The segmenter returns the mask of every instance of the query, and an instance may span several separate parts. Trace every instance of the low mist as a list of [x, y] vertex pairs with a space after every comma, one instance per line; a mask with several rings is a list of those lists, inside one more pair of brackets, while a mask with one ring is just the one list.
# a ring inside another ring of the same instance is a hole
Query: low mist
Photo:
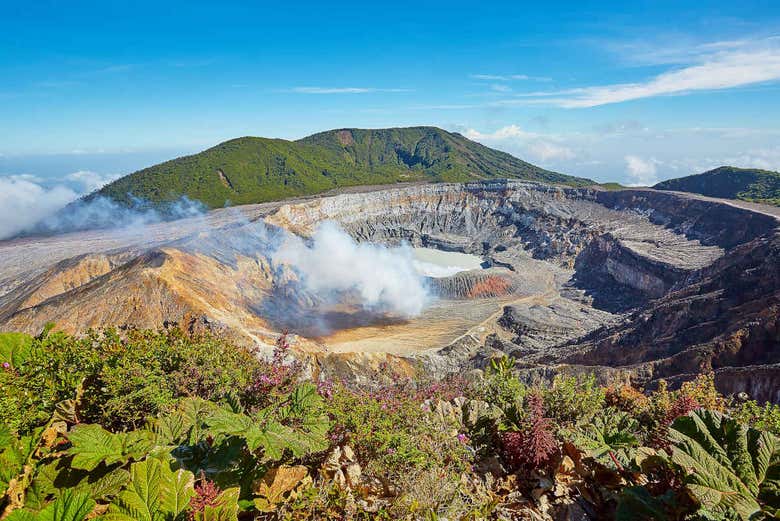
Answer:
[[24, 231], [28, 234], [52, 234], [94, 229], [119, 228], [134, 228], [164, 221], [203, 215], [206, 209], [201, 203], [184, 197], [172, 202], [154, 206], [141, 199], [132, 199], [132, 206], [126, 206], [106, 197], [99, 196], [88, 200], [82, 199], [72, 203], [55, 213], [42, 219]]
[[80, 198], [104, 185], [116, 176], [79, 171], [57, 179], [47, 180], [31, 175], [20, 175], [0, 176], [0, 240], [31, 235], [49, 235], [91, 229], [124, 228], [141, 226], [167, 220], [196, 216], [205, 213], [205, 208], [202, 204], [183, 197], [179, 200], [161, 205], [153, 205], [141, 199], [132, 198], [129, 206], [118, 203], [108, 198], [97, 196], [86, 199]]

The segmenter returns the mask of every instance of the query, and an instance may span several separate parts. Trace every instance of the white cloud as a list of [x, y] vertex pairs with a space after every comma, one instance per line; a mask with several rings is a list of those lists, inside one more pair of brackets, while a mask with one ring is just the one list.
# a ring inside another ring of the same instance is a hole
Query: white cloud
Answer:
[[528, 144], [527, 148], [532, 157], [534, 157], [544, 162], [556, 160], [556, 161], [573, 159], [576, 155], [573, 150], [565, 146], [548, 141], [537, 140]]
[[497, 74], [471, 74], [469, 78], [482, 81], [522, 81], [526, 80], [535, 81], [551, 81], [551, 78], [539, 76], [532, 76], [524, 74], [496, 75]]
[[464, 132], [464, 136], [475, 141], [507, 151], [527, 160], [550, 164], [575, 158], [577, 154], [569, 147], [561, 143], [557, 136], [526, 131], [516, 125], [509, 125], [498, 129], [491, 133], [486, 133], [470, 128]]
[[489, 81], [507, 81], [509, 77], [499, 75], [485, 74], [473, 74], [468, 77], [476, 80]]
[[508, 126], [502, 127], [491, 133], [484, 133], [472, 128], [467, 129], [464, 133], [464, 136], [470, 139], [478, 141], [490, 141], [503, 140], [511, 138], [527, 139], [537, 137], [538, 134], [522, 130], [519, 126], [513, 124]]
[[491, 90], [498, 92], [509, 92], [512, 90], [509, 86], [502, 84], [493, 84], [490, 86]]
[[633, 155], [626, 155], [624, 158], [626, 164], [626, 168], [630, 181], [629, 186], [650, 186], [656, 184], [658, 181], [656, 165], [658, 164], [658, 161], [651, 159], [646, 159]]
[[81, 196], [96, 190], [117, 177], [116, 175], [103, 175], [89, 171], [79, 171], [67, 175], [52, 183], [47, 183], [41, 178], [27, 174], [0, 176], [0, 240], [30, 229], [33, 225], [52, 215]]
[[108, 174], [106, 175], [91, 171], [82, 170], [69, 174], [64, 178], [68, 181], [71, 181], [80, 184], [82, 188], [81, 192], [88, 193], [94, 191], [104, 186], [110, 182], [121, 176], [117, 174]]
[[698, 91], [721, 90], [780, 80], [780, 41], [772, 38], [754, 42], [732, 42], [728, 45], [714, 45], [699, 47], [697, 52], [690, 52], [690, 59], [695, 62], [684, 67], [662, 73], [644, 82], [585, 87], [553, 92], [528, 93], [523, 96], [529, 99], [513, 102], [523, 104], [542, 104], [570, 108], [584, 108], [664, 95], [680, 95]]
[[300, 87], [295, 87], [290, 90], [291, 92], [303, 94], [356, 94], [386, 92], [398, 93], [401, 92], [411, 92], [411, 89], [395, 88], [352, 87], [327, 87], [304, 86]]
[[743, 153], [737, 154], [713, 161], [717, 166], [724, 165], [728, 165], [746, 168], [756, 168], [774, 171], [780, 171], [780, 147], [767, 147], [765, 148], [749, 149]]
[[[525, 160], [562, 173], [593, 179], [602, 182], [615, 181], [625, 185], [648, 185], [665, 179], [699, 173], [724, 165], [780, 171], [780, 131], [776, 129], [731, 127], [657, 128], [640, 121], [615, 120], [601, 122], [588, 131], [555, 132], [548, 130], [531, 131], [517, 125], [510, 125], [487, 132], [470, 127], [451, 127], [466, 137], [491, 147], [507, 152]], [[626, 155], [639, 160], [631, 160], [631, 171]]]
[[33, 224], [50, 215], [77, 198], [79, 194], [67, 187], [60, 185], [50, 188], [46, 188], [36, 182], [32, 176], [5, 176], [0, 178], [0, 239], [12, 236], [26, 229]]

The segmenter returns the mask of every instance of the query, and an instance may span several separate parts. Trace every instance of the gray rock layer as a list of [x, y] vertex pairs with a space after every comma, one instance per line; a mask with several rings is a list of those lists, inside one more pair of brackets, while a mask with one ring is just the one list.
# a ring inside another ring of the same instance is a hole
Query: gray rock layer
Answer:
[[[287, 308], [303, 316], [318, 303], [316, 298], [296, 291], [292, 274], [272, 268], [260, 251], [268, 237], [247, 237], [247, 222], [263, 216], [268, 223], [307, 236], [324, 220], [336, 221], [357, 240], [393, 244], [401, 242], [480, 255], [491, 268], [431, 282], [442, 299], [495, 299], [496, 314], [448, 345], [423, 346], [431, 349], [408, 356], [438, 375], [483, 366], [496, 352], [514, 355], [530, 381], [562, 371], [593, 372], [603, 378], [628, 378], [641, 385], [652, 385], [658, 378], [683, 379], [702, 371], [715, 371], [722, 389], [750, 389], [758, 398], [777, 399], [772, 387], [780, 359], [780, 243], [777, 218], [767, 212], [739, 207], [725, 202], [650, 190], [607, 191], [558, 187], [518, 181], [487, 181], [462, 184], [429, 184], [365, 191], [215, 212], [200, 222], [160, 224], [138, 238], [88, 232], [38, 241], [26, 240], [0, 244], [0, 328], [34, 331], [52, 318], [74, 333], [92, 326], [160, 327], [173, 321], [195, 329], [217, 330], [247, 344], [268, 344], [278, 332], [269, 313]], [[362, 357], [341, 353], [336, 366], [355, 372]], [[747, 383], [749, 373], [738, 368], [759, 365], [763, 383]], [[344, 322], [360, 328], [362, 321], [345, 316]], [[284, 308], [279, 299], [292, 297], [293, 307]], [[329, 355], [320, 360], [326, 373]]]

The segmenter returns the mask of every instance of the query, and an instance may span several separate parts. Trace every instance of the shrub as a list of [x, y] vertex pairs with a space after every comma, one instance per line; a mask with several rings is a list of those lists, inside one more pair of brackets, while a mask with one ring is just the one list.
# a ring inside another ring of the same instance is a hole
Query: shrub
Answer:
[[[749, 402], [731, 406], [733, 419], [701, 406], [726, 407], [710, 376], [699, 378], [672, 392], [663, 383], [649, 397], [628, 386], [601, 389], [592, 378], [557, 377], [549, 388], [528, 389], [516, 378], [511, 358], [495, 359], [483, 381], [470, 387], [458, 378], [439, 381], [404, 378], [389, 371], [378, 371], [368, 387], [324, 381], [315, 384], [302, 378], [300, 364], [289, 360], [288, 336], [281, 336], [272, 359], [263, 363], [250, 353], [210, 337], [192, 337], [173, 330], [157, 333], [137, 331], [92, 333], [81, 340], [48, 331], [38, 338], [0, 335], [0, 401], [0, 515], [5, 519], [49, 519], [52, 513], [64, 518], [231, 520], [242, 519], [453, 519], [526, 518], [540, 512], [551, 518], [570, 518], [575, 503], [595, 519], [762, 519], [779, 513], [780, 443], [771, 433], [780, 427], [780, 407]], [[357, 472], [349, 455], [350, 479], [334, 479], [332, 457], [347, 454], [346, 443], [354, 449], [361, 467]], [[641, 446], [654, 439], [663, 450]]]
[[300, 378], [302, 368], [302, 364], [296, 360], [287, 361], [290, 356], [290, 346], [287, 332], [286, 331], [277, 339], [271, 360], [267, 363], [263, 362], [254, 364], [253, 368], [250, 372], [251, 378], [243, 393], [243, 405], [249, 409], [253, 410], [265, 407], [289, 393], [294, 387]]
[[560, 425], [573, 424], [577, 422], [586, 422], [605, 407], [605, 390], [596, 384], [595, 376], [591, 375], [582, 378], [558, 375], [554, 379], [551, 387], [543, 392], [545, 411]]
[[416, 397], [416, 391], [389, 387], [373, 391], [351, 389], [341, 384], [335, 386], [329, 405], [329, 410], [334, 427], [331, 432], [331, 440], [336, 445], [348, 444], [354, 449], [361, 464], [371, 471], [379, 475], [391, 478], [413, 470], [454, 465], [463, 469], [467, 464], [468, 456], [465, 446], [452, 431], [458, 427], [454, 424], [447, 428], [433, 421], [430, 413]]
[[740, 404], [732, 409], [732, 416], [739, 421], [760, 430], [770, 432], [780, 437], [780, 405], [767, 403], [760, 407], [756, 401], [750, 400]]
[[649, 424], [648, 430], [649, 436], [648, 443], [654, 448], [667, 448], [669, 444], [668, 440], [669, 428], [674, 420], [691, 412], [703, 408], [696, 396], [700, 397], [709, 403], [719, 404], [724, 399], [714, 390], [714, 386], [710, 388], [711, 380], [705, 377], [697, 380], [677, 391], [668, 391], [665, 381], [661, 380], [658, 389], [651, 395], [650, 406], [648, 410], [648, 417], [645, 421]]
[[147, 418], [169, 409], [177, 397], [192, 396], [219, 401], [250, 385], [250, 375], [267, 370], [268, 365], [261, 362], [249, 352], [208, 336], [189, 337], [176, 328], [159, 332], [129, 330], [121, 338], [116, 331], [92, 332], [80, 339], [60, 333], [51, 333], [33, 340], [29, 354], [25, 360], [6, 370], [0, 370], [0, 382], [4, 391], [1, 398], [0, 421], [21, 432], [25, 432], [47, 421], [58, 402], [73, 398], [76, 389], [81, 389], [78, 412], [80, 421], [99, 423], [112, 429], [123, 429], [141, 426]]
[[479, 398], [500, 408], [505, 409], [517, 403], [521, 403], [527, 391], [526, 387], [519, 380], [513, 373], [514, 363], [514, 359], [504, 356], [501, 358], [492, 360], [487, 370], [485, 378], [481, 384], [477, 394]]
[[694, 380], [684, 382], [681, 386], [679, 394], [693, 399], [703, 408], [716, 411], [723, 412], [726, 406], [726, 401], [722, 395], [717, 391], [714, 381], [714, 373], [698, 375]]
[[605, 404], [633, 415], [637, 416], [645, 412], [649, 405], [649, 400], [647, 396], [639, 390], [629, 384], [624, 384], [615, 386], [609, 386], [605, 388]]

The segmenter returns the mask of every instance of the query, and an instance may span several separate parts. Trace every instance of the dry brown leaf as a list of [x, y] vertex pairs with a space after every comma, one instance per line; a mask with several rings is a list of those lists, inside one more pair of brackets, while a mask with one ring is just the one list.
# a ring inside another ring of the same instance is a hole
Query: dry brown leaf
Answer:
[[275, 510], [276, 505], [290, 498], [291, 493], [293, 496], [297, 489], [304, 487], [312, 482], [311, 478], [308, 474], [308, 470], [303, 466], [290, 466], [282, 465], [282, 466], [270, 469], [253, 487], [255, 496], [259, 496], [254, 501], [256, 507], [260, 510], [266, 512]]

